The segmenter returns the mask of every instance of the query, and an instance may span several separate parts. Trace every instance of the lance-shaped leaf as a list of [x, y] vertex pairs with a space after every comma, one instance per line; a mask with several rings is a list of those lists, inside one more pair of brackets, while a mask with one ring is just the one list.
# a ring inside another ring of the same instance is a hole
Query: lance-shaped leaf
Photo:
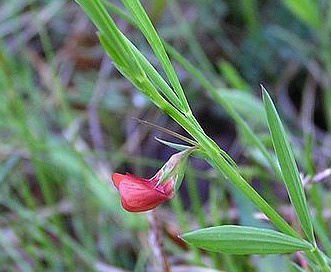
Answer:
[[273, 230], [231, 225], [223, 225], [225, 226], [220, 226], [201, 229], [187, 233], [181, 236], [182, 239], [189, 244], [205, 250], [223, 253], [243, 255], [246, 254], [277, 254], [290, 253], [303, 250], [303, 251], [312, 249], [312, 245], [304, 240], [287, 235]]
[[301, 180], [298, 169], [283, 126], [273, 103], [267, 91], [262, 86], [264, 104], [267, 115], [268, 124], [272, 139], [273, 144], [283, 177], [289, 197], [297, 215], [302, 229], [310, 242], [315, 243], [312, 224]]
[[137, 25], [146, 38], [152, 49], [158, 59], [166, 74], [175, 92], [180, 99], [180, 104], [178, 104], [180, 110], [187, 113], [190, 112], [190, 109], [183, 90], [180, 83], [175, 71], [167, 54], [165, 50], [161, 40], [148, 16], [139, 0], [120, 0], [131, 14], [135, 20], [136, 25]]

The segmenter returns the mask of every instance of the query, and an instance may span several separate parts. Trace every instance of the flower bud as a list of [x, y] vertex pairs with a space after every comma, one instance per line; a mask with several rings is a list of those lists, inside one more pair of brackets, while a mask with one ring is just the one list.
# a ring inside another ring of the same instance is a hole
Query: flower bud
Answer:
[[195, 147], [192, 147], [171, 156], [169, 160], [164, 165], [152, 178], [148, 179], [140, 178], [130, 174], [125, 174], [113, 173], [112, 176], [113, 183], [118, 190], [120, 195], [123, 208], [131, 212], [141, 212], [153, 209], [154, 208], [163, 202], [171, 199], [174, 193], [179, 187], [183, 179], [184, 173], [186, 169], [188, 156], [193, 151]]

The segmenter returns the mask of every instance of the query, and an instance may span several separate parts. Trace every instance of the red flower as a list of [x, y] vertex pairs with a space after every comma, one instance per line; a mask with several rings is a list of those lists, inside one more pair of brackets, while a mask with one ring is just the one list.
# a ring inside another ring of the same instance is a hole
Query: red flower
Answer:
[[145, 179], [137, 177], [131, 174], [124, 175], [116, 173], [112, 174], [112, 179], [115, 186], [118, 190], [120, 195], [123, 208], [131, 212], [140, 212], [150, 210], [154, 208], [161, 203], [170, 199], [179, 187], [182, 181], [186, 167], [188, 155], [196, 148], [195, 146], [186, 149], [176, 154], [172, 155], [159, 171], [150, 179]]
[[145, 179], [137, 177], [131, 174], [127, 174], [125, 175], [117, 173], [112, 174], [112, 179], [115, 186], [118, 190], [121, 198], [121, 202], [124, 209], [131, 212], [141, 212], [153, 209], [158, 205], [165, 201], [169, 200], [173, 196], [174, 186], [174, 179], [172, 177], [158, 185], [157, 184], [161, 175], [161, 172], [158, 172], [155, 176], [150, 179]]

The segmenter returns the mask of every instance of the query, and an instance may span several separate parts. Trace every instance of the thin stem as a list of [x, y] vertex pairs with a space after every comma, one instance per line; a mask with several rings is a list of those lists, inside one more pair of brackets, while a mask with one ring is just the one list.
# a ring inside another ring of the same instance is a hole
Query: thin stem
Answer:
[[[256, 136], [249, 126], [233, 108], [220, 96], [218, 92], [208, 80], [204, 77], [200, 71], [184, 58], [172, 47], [166, 41], [162, 40], [162, 42], [167, 52], [186, 70], [208, 91], [212, 99], [215, 101], [225, 109], [229, 115], [244, 131], [250, 139], [255, 146], [259, 149], [262, 154], [266, 159], [271, 167], [278, 177], [282, 178], [278, 165], [261, 142]], [[136, 21], [126, 13], [116, 6], [104, 0], [102, 0], [105, 5], [114, 13], [132, 25], [137, 27]], [[198, 124], [194, 120], [193, 114], [189, 111], [186, 112], [186, 116], [192, 119], [194, 125]], [[170, 88], [166, 84], [162, 84], [167, 88]], [[197, 129], [201, 129], [199, 125], [197, 125]], [[150, 73], [149, 76], [154, 75], [154, 73]], [[141, 62], [143, 59], [139, 57]], [[159, 89], [162, 91], [164, 88]]]
[[311, 251], [310, 250], [310, 254], [307, 254], [308, 256], [310, 255], [311, 258], [315, 260], [315, 261], [319, 266], [322, 272], [330, 272], [331, 270], [331, 269], [328, 265], [326, 259], [324, 257], [322, 252], [316, 247]]
[[214, 101], [224, 108], [224, 109], [229, 115], [243, 130], [247, 135], [254, 145], [259, 149], [262, 154], [266, 159], [271, 167], [278, 177], [282, 178], [280, 170], [277, 164], [273, 158], [262, 143], [257, 137], [248, 125], [238, 113], [234, 109], [219, 93], [207, 79], [201, 74], [199, 70], [190, 63], [183, 57], [171, 46], [165, 43], [167, 50], [172, 57], [187, 71], [207, 90], [213, 100]]
[[225, 158], [220, 155], [219, 150], [214, 146], [218, 146], [207, 135], [196, 130], [194, 126], [179, 112], [179, 111], [175, 110], [170, 112], [165, 112], [170, 116], [188, 132], [198, 142], [201, 147], [205, 152], [206, 158], [209, 163], [216, 169], [232, 182], [237, 188], [261, 210], [278, 229], [287, 234], [295, 237], [299, 237], [299, 235], [277, 212], [255, 191], [235, 169], [227, 162]]

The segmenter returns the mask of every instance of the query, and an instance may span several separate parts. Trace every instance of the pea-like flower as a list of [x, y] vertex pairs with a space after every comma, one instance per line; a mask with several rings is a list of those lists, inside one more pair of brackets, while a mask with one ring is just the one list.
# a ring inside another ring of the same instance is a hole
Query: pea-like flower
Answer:
[[123, 208], [131, 212], [140, 212], [150, 210], [154, 208], [158, 205], [167, 200], [171, 198], [173, 194], [174, 188], [172, 179], [167, 180], [161, 185], [156, 185], [158, 181], [157, 175], [150, 179], [139, 178], [134, 175], [130, 174], [123, 175], [121, 174], [115, 173], [112, 175], [112, 179], [116, 188], [118, 189], [120, 195]]
[[112, 173], [112, 179], [115, 186], [119, 192], [123, 208], [131, 212], [141, 212], [153, 209], [160, 204], [172, 198], [175, 192], [179, 187], [183, 178], [187, 163], [188, 155], [192, 152], [194, 148], [188, 148], [188, 149], [173, 155], [153, 177], [149, 179], [140, 178], [128, 173], [124, 175], [117, 173]]

